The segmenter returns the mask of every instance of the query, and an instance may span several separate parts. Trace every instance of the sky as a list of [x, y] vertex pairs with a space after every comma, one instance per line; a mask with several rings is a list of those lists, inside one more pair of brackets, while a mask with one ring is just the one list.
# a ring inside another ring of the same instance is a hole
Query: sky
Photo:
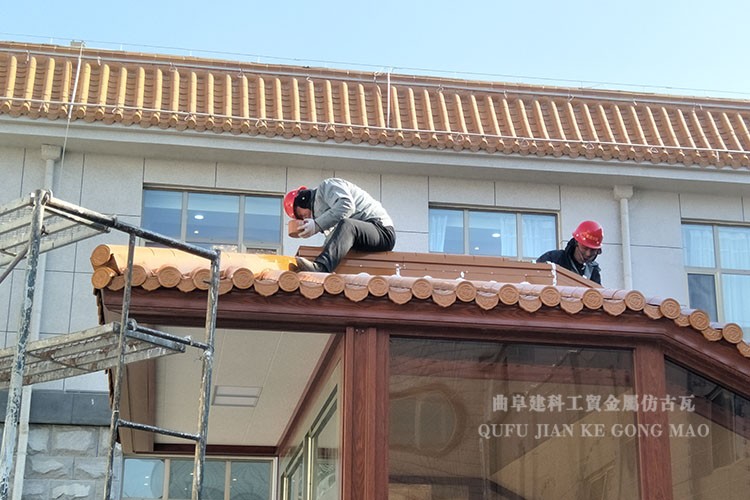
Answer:
[[87, 47], [150, 53], [161, 53], [260, 63], [298, 65], [499, 82], [701, 96], [750, 100], [750, 0], [482, 0], [432, 0], [322, 1], [148, 0], [67, 0], [0, 0], [0, 40], [69, 45], [72, 40], [83, 41]]

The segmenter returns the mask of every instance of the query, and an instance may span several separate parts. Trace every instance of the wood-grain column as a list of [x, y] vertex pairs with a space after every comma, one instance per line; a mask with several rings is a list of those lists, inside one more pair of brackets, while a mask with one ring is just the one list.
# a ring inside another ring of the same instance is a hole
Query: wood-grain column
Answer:
[[343, 451], [342, 476], [343, 498], [362, 500], [381, 500], [387, 498], [388, 409], [388, 369], [389, 365], [388, 350], [388, 333], [371, 328], [350, 328], [346, 332], [344, 349], [343, 400]]
[[[656, 411], [644, 411], [640, 405], [637, 414], [637, 425], [657, 426], [663, 430], [662, 434], [658, 437], [651, 435], [639, 435], [638, 446], [639, 475], [641, 492], [640, 498], [646, 500], [673, 500], [672, 489], [671, 462], [669, 435], [669, 421], [668, 414], [659, 407]], [[659, 346], [651, 344], [641, 344], [636, 347], [634, 355], [635, 373], [635, 392], [640, 402], [645, 395], [655, 396], [660, 403], [666, 395], [666, 378], [664, 354]]]

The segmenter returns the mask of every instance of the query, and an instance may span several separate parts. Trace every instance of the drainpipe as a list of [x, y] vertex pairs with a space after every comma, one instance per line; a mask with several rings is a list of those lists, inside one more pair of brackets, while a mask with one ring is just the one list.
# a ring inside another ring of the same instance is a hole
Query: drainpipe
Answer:
[[613, 188], [614, 199], [619, 200], [620, 208], [620, 221], [622, 248], [623, 280], [625, 289], [633, 289], [632, 272], [631, 245], [629, 215], [629, 200], [633, 195], [633, 186], [624, 186], [618, 185]]
[[[29, 432], [29, 417], [32, 389], [32, 385], [24, 385], [22, 391], [22, 397], [19, 420], [17, 451], [12, 496], [12, 500], [21, 500], [23, 489]], [[38, 260], [34, 302], [29, 334], [29, 342], [40, 338], [40, 327], [43, 308], [46, 268], [46, 254], [40, 254]], [[61, 146], [41, 145], [41, 157], [45, 162], [44, 189], [53, 190], [54, 183], [55, 163], [61, 159], [62, 150]]]

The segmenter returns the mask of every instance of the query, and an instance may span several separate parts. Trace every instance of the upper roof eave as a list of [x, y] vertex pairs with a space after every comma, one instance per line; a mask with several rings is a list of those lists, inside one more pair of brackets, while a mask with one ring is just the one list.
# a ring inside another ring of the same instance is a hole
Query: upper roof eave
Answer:
[[107, 125], [154, 127], [247, 135], [394, 146], [524, 155], [724, 167], [750, 170], [750, 101], [713, 98], [682, 97], [618, 91], [567, 88], [294, 66], [273, 65], [46, 45], [0, 42], [0, 113], [16, 117], [80, 120]]

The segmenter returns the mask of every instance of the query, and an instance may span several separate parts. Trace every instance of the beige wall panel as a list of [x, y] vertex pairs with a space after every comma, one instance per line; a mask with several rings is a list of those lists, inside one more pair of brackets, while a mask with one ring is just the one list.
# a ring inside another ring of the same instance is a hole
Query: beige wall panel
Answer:
[[71, 302], [69, 331], [74, 332], [97, 326], [99, 324], [98, 311], [96, 300], [91, 282], [91, 273], [73, 273], [72, 295], [76, 298]]
[[313, 169], [287, 168], [287, 179], [285, 192], [303, 186], [313, 189], [324, 179], [335, 176], [333, 170], [323, 169]]
[[429, 202], [434, 203], [456, 204], [478, 206], [494, 206], [495, 202], [495, 186], [493, 182], [484, 180], [479, 180], [459, 179], [440, 177], [429, 177]]
[[142, 159], [138, 158], [96, 155], [86, 155], [84, 162], [84, 172], [82, 188], [81, 205], [90, 210], [98, 211], [106, 214], [123, 215], [140, 215], [141, 207], [143, 176], [142, 171]]
[[428, 231], [428, 177], [383, 175], [383, 195], [381, 201], [393, 220], [396, 230], [402, 231], [423, 232]]
[[0, 185], [0, 205], [19, 198], [23, 195], [21, 188], [22, 177], [21, 173], [23, 168], [24, 152], [23, 148], [0, 147], [0, 177], [4, 180]]
[[[67, 153], [56, 163], [52, 190], [55, 198], [77, 205], [81, 205], [81, 187], [83, 175], [83, 155], [79, 153]], [[72, 244], [47, 253], [47, 269], [57, 271], [73, 271], [75, 264], [76, 245]]]
[[637, 246], [633, 246], [631, 250], [633, 261], [633, 287], [643, 293], [648, 298], [653, 296], [674, 298], [684, 304], [688, 304], [687, 279], [683, 264], [682, 249], [672, 248]]
[[201, 162], [182, 160], [174, 160], [152, 159], [146, 158], [143, 170], [143, 183], [148, 184], [166, 185], [177, 187], [190, 187], [213, 188], [216, 182], [216, 162]]
[[55, 197], [74, 204], [81, 205], [81, 195], [83, 171], [84, 155], [76, 152], [67, 152], [55, 166], [55, 185], [53, 189]]
[[282, 193], [286, 191], [286, 170], [282, 168], [277, 168], [248, 164], [218, 163], [216, 169], [216, 188], [220, 189], [239, 190], [252, 192], [271, 193]]
[[[633, 197], [628, 202], [630, 217], [630, 227], [631, 245], [637, 245], [678, 248], [682, 249], [682, 241], [679, 196], [675, 193], [635, 190]], [[615, 201], [618, 205], [619, 211], [619, 201]]]
[[429, 239], [428, 232], [395, 231], [397, 233], [394, 251], [409, 252], [422, 252], [427, 253], [429, 250]]
[[604, 244], [621, 244], [619, 214], [619, 203], [614, 198], [612, 189], [569, 186], [561, 186], [561, 240], [566, 243], [570, 238], [573, 231], [581, 221], [592, 219], [600, 223], [604, 231]]
[[67, 272], [48, 271], [45, 276], [43, 303], [36, 302], [35, 307], [42, 306], [43, 310], [40, 329], [41, 333], [48, 334], [60, 334], [69, 332], [70, 315], [72, 299], [73, 285], [73, 273]]
[[744, 216], [742, 202], [742, 198], [738, 196], [720, 196], [706, 195], [691, 193], [683, 193], [679, 194], [681, 217], [685, 219], [702, 219], [714, 221], [736, 222], [740, 222], [744, 220]]
[[334, 174], [335, 176], [352, 182], [366, 191], [377, 200], [381, 200], [382, 187], [381, 184], [381, 176], [378, 174], [354, 171], [337, 170]]
[[35, 190], [44, 188], [45, 172], [45, 163], [41, 158], [40, 150], [33, 148], [26, 149], [26, 154], [24, 159], [23, 176], [21, 188], [21, 195], [25, 196], [35, 191]]
[[70, 244], [63, 247], [57, 248], [52, 251], [47, 252], [42, 255], [45, 256], [47, 264], [47, 269], [51, 271], [71, 271], [75, 268], [76, 252], [76, 244]]
[[561, 207], [561, 190], [560, 186], [554, 185], [527, 183], [523, 183], [495, 181], [495, 204], [500, 207], [526, 209], [558, 211]]

